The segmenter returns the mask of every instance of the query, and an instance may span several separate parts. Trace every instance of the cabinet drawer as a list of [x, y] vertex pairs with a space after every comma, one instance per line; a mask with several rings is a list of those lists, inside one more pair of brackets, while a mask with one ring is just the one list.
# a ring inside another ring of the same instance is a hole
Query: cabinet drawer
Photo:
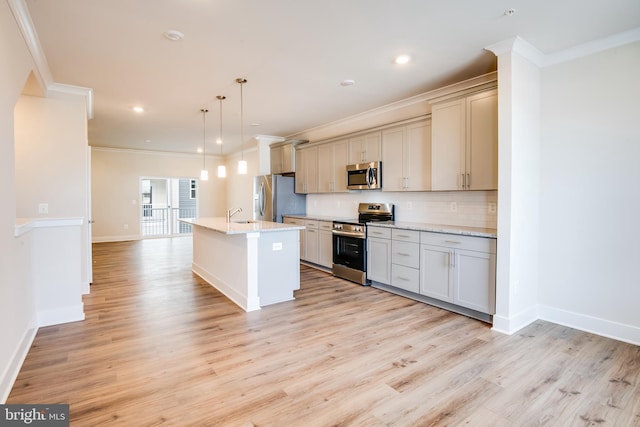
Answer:
[[395, 287], [399, 288], [416, 293], [420, 292], [419, 291], [419, 271], [420, 270], [404, 266], [393, 264], [392, 269], [391, 285]]
[[393, 240], [392, 243], [392, 263], [414, 268], [419, 268], [419, 245], [420, 244]]
[[285, 223], [297, 225], [301, 226], [305, 226], [305, 220], [303, 219], [298, 218], [284, 217], [283, 222]]
[[468, 236], [429, 232], [422, 232], [420, 238], [421, 243], [426, 244], [450, 248], [467, 250], [490, 253], [496, 253], [496, 239], [490, 238]]
[[305, 220], [305, 221], [304, 225], [308, 228], [314, 229], [318, 229], [318, 226], [319, 222], [315, 220]]
[[380, 238], [391, 239], [391, 229], [389, 228], [367, 226], [367, 236], [370, 237], [375, 237]]
[[332, 222], [326, 221], [319, 221], [318, 224], [318, 228], [321, 230], [327, 231], [331, 231], [333, 227], [333, 226]]
[[421, 242], [420, 241], [420, 232], [411, 230], [399, 229], [392, 229], [392, 239], [395, 240], [417, 243]]

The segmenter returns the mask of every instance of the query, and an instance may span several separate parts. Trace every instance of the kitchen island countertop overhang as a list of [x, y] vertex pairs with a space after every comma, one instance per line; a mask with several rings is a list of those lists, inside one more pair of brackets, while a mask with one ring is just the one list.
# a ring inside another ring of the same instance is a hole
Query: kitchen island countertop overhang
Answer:
[[218, 290], [246, 311], [254, 311], [264, 306], [294, 299], [293, 292], [300, 288], [300, 278], [299, 263], [300, 257], [299, 232], [304, 226], [263, 221], [249, 221], [227, 222], [225, 218], [209, 218], [181, 219], [181, 222], [193, 225], [193, 258], [192, 271]]

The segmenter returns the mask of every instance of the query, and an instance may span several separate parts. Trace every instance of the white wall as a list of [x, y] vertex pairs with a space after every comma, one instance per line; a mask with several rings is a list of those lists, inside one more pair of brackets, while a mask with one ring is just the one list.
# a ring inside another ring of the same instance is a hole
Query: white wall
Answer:
[[24, 240], [14, 238], [16, 207], [14, 149], [14, 108], [31, 70], [33, 66], [32, 60], [15, 23], [7, 2], [0, 2], [0, 60], [3, 64], [0, 68], [0, 183], [0, 246], [0, 326], [0, 403], [4, 403], [35, 332], [36, 322], [35, 304], [33, 290], [29, 288], [30, 281], [25, 261], [31, 255], [25, 251]]
[[640, 42], [635, 43], [543, 69], [542, 78], [542, 129], [540, 243], [540, 290], [541, 317], [557, 322], [610, 335], [626, 330], [640, 344], [640, 276], [638, 268], [640, 256], [640, 102]]
[[[130, 150], [122, 150], [92, 147], [92, 201], [93, 241], [110, 241], [140, 239], [140, 177], [198, 178], [202, 164], [202, 156], [198, 155]], [[207, 168], [209, 172], [209, 181], [199, 181], [199, 216], [224, 216], [227, 196], [226, 181], [216, 177], [216, 169], [222, 160], [216, 157], [207, 157]]]

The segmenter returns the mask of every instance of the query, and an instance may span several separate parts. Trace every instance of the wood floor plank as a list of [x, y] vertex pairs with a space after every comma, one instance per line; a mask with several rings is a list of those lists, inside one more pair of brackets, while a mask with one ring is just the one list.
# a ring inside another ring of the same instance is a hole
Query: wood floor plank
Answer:
[[118, 425], [223, 426], [463, 426], [595, 425], [640, 426], [640, 347], [539, 320], [511, 337], [494, 332], [485, 323], [376, 289], [360, 286], [301, 265], [301, 289], [294, 294], [297, 299], [246, 313], [191, 272], [191, 238], [180, 238], [94, 244], [94, 282], [84, 299], [86, 321], [40, 328], [10, 395], [7, 403], [70, 403], [72, 426]]

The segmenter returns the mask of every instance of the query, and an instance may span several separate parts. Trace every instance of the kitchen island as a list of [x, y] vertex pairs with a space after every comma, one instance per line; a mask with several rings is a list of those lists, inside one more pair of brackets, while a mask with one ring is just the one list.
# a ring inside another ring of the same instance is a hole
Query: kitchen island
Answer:
[[183, 219], [182, 222], [193, 225], [193, 256], [192, 271], [218, 290], [246, 311], [258, 310], [264, 306], [294, 299], [293, 292], [300, 288], [299, 251], [299, 231], [303, 226], [262, 221], [227, 222], [225, 218], [207, 218]]

